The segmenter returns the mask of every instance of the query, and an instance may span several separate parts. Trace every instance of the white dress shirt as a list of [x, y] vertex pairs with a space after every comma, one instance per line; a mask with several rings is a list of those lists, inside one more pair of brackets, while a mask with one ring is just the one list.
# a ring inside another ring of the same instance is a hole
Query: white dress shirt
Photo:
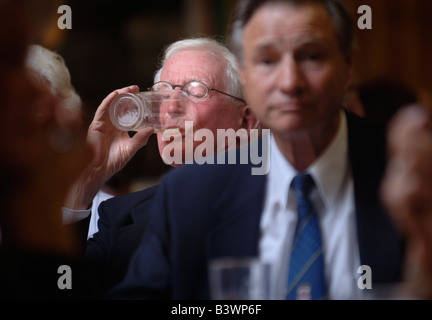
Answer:
[[98, 232], [98, 221], [99, 219], [98, 208], [101, 203], [102, 202], [113, 197], [114, 196], [101, 190], [100, 190], [93, 199], [91, 208], [86, 210], [78, 210], [70, 209], [62, 206], [62, 210], [63, 224], [65, 225], [77, 222], [82, 220], [86, 218], [91, 215], [89, 223], [89, 227], [88, 232], [87, 239], [92, 238], [95, 233]]
[[[328, 285], [329, 299], [362, 299], [362, 293], [357, 284], [357, 280], [361, 275], [357, 273], [360, 263], [356, 226], [353, 182], [348, 154], [348, 134], [345, 114], [341, 112], [341, 121], [340, 127], [334, 139], [324, 153], [305, 171], [312, 175], [316, 185], [311, 194], [311, 198], [319, 217], [322, 236], [325, 266], [325, 274]], [[272, 136], [271, 138], [270, 153], [270, 169], [267, 179], [263, 213], [260, 225], [261, 234], [260, 245], [260, 258], [263, 262], [271, 264], [273, 272], [272, 283], [273, 299], [285, 299], [289, 261], [293, 237], [297, 222], [296, 199], [290, 188], [291, 181], [298, 173], [280, 152]]]
[[89, 221], [88, 239], [93, 237], [93, 236], [97, 231], [98, 233], [98, 221], [99, 219], [98, 208], [101, 203], [102, 202], [111, 198], [114, 197], [113, 195], [100, 190], [97, 194], [93, 200], [92, 204], [90, 222]]

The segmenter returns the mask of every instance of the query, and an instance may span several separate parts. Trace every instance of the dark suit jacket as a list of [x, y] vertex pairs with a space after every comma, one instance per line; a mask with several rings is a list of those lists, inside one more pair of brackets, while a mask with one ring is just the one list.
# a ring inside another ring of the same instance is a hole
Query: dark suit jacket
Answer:
[[[208, 264], [214, 258], [230, 256], [237, 257], [252, 257], [258, 255], [259, 227], [263, 205], [266, 176], [251, 175], [251, 165], [229, 164], [231, 165], [186, 165], [171, 172], [163, 178], [153, 202], [154, 206], [150, 216], [151, 226], [147, 231], [132, 261], [127, 276], [123, 282], [111, 292], [110, 297], [117, 298], [209, 299]], [[389, 218], [383, 211], [378, 198], [378, 190], [385, 163], [385, 140], [383, 131], [366, 125], [361, 119], [348, 114], [349, 153], [353, 172], [358, 239], [360, 251], [361, 264], [369, 265], [372, 270], [372, 279], [374, 284], [399, 280], [402, 262], [402, 243]]]
[[103, 292], [121, 281], [126, 273], [130, 258], [140, 243], [141, 237], [148, 223], [148, 215], [151, 201], [158, 187], [156, 186], [144, 190], [133, 193], [112, 198], [105, 201], [100, 204], [99, 209], [98, 232], [91, 238], [87, 242], [85, 257], [88, 272], [92, 274], [91, 279], [94, 287]]

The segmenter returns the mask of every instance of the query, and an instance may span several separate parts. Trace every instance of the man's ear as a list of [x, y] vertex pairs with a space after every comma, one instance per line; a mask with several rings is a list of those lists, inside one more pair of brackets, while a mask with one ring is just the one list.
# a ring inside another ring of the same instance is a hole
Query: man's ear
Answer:
[[246, 105], [242, 107], [241, 112], [242, 119], [242, 123], [241, 127], [247, 129], [247, 130], [254, 129], [258, 129], [260, 125], [260, 123], [256, 116], [254, 114], [251, 109], [248, 105]]

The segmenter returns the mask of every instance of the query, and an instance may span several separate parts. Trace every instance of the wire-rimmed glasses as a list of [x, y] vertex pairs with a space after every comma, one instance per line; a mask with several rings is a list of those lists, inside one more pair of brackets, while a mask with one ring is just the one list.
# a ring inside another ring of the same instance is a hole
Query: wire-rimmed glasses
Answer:
[[164, 94], [165, 92], [168, 94], [170, 93], [178, 87], [183, 92], [188, 96], [200, 100], [202, 100], [208, 97], [210, 91], [215, 91], [235, 99], [245, 104], [247, 103], [242, 99], [214, 88], [210, 88], [200, 81], [195, 80], [187, 83], [183, 85], [174, 85], [166, 81], [160, 81], [155, 83], [149, 90], [160, 93]]

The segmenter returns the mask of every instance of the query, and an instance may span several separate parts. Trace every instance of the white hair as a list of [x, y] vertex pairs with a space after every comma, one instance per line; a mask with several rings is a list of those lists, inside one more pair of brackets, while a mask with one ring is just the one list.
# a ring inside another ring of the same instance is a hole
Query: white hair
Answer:
[[168, 46], [165, 50], [160, 65], [160, 69], [155, 73], [154, 82], [160, 81], [161, 74], [164, 66], [168, 59], [181, 51], [190, 50], [204, 51], [210, 53], [226, 62], [225, 66], [221, 66], [225, 71], [226, 76], [223, 82], [224, 82], [228, 94], [244, 99], [243, 92], [239, 77], [237, 62], [235, 57], [226, 46], [211, 38], [191, 38], [177, 41]]
[[37, 44], [29, 46], [25, 63], [33, 79], [42, 84], [46, 85], [54, 96], [60, 100], [65, 108], [73, 112], [78, 112], [81, 110], [82, 102], [79, 96], [72, 85], [70, 73], [63, 58], [58, 54]]

